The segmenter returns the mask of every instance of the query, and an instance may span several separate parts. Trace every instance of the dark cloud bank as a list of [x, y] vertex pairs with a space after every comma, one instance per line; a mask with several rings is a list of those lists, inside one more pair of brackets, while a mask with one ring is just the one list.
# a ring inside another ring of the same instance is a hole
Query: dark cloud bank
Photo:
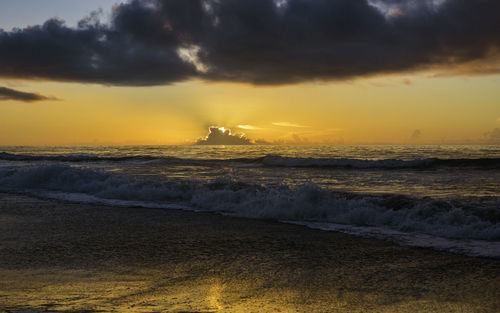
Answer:
[[448, 68], [473, 62], [489, 60], [488, 66], [476, 67], [470, 71], [497, 72], [498, 53], [500, 46], [500, 0], [251, 0], [135, 0], [115, 7], [110, 24], [102, 24], [97, 13], [82, 20], [76, 28], [69, 28], [59, 19], [52, 19], [40, 26], [0, 32], [0, 77], [87, 82], [115, 85], [159, 85], [195, 78], [218, 81], [238, 81], [256, 84], [282, 84], [316, 80], [336, 80], [383, 73], [415, 70], [432, 66], [444, 66]]
[[17, 101], [30, 102], [46, 100], [55, 100], [55, 98], [49, 97], [44, 96], [36, 93], [24, 92], [12, 89], [5, 87], [0, 87], [0, 101], [5, 100], [12, 100]]

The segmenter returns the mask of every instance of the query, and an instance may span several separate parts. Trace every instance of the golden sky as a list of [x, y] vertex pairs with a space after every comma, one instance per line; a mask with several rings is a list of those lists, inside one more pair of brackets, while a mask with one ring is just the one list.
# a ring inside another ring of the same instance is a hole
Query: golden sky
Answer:
[[439, 0], [417, 2], [408, 0], [324, 1], [280, 0], [243, 1], [95, 0], [19, 0], [0, 2], [0, 145], [53, 145], [124, 144], [167, 145], [190, 144], [207, 135], [209, 126], [225, 127], [256, 142], [288, 144], [500, 144], [500, 23], [498, 17], [500, 2], [495, 0], [473, 1]]
[[3, 101], [0, 105], [0, 144], [6, 145], [139, 144], [186, 144], [206, 135], [208, 126], [223, 126], [231, 129], [233, 133], [243, 133], [250, 138], [282, 143], [341, 144], [482, 143], [487, 141], [488, 133], [500, 125], [500, 76], [436, 78], [423, 74], [387, 76], [343, 82], [313, 83], [268, 87], [259, 87], [236, 83], [211, 83], [192, 81], [154, 87], [112, 87], [93, 84], [5, 80], [2, 85], [25, 91], [35, 91], [43, 95], [56, 96], [58, 100], [31, 102]]

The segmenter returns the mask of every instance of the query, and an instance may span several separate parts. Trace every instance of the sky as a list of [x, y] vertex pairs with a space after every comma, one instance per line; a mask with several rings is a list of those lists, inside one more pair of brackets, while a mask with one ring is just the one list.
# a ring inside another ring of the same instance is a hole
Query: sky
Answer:
[[0, 88], [0, 145], [191, 144], [204, 139], [211, 126], [230, 128], [230, 135], [259, 143], [292, 144], [500, 144], [500, 22], [497, 17], [500, 4], [497, 0], [462, 1], [458, 0], [279, 0], [232, 1], [226, 0], [153, 0], [131, 1], [101, 0], [0, 0]]

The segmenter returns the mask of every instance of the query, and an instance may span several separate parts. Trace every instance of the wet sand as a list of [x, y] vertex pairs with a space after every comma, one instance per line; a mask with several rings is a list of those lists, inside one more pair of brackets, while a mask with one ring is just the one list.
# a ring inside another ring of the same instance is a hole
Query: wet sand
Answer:
[[355, 237], [340, 233], [319, 231], [300, 226], [176, 210], [159, 210], [136, 208], [120, 208], [42, 200], [24, 196], [0, 194], [0, 312], [14, 310], [131, 312], [500, 312], [500, 260], [476, 258], [424, 249], [401, 247], [391, 243]]

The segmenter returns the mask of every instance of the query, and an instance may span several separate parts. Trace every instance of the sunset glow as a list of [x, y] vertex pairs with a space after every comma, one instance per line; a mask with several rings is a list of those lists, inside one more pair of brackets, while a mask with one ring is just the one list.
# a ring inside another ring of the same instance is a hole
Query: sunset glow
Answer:
[[189, 82], [163, 87], [104, 87], [71, 83], [6, 81], [7, 85], [25, 91], [34, 91], [57, 99], [29, 103], [7, 100], [0, 105], [0, 141], [4, 145], [23, 144], [188, 144], [205, 135], [208, 125], [221, 125], [232, 130], [240, 128], [246, 132], [250, 138], [295, 143], [294, 134], [308, 140], [311, 144], [412, 143], [411, 137], [416, 128], [422, 132], [416, 143], [486, 143], [495, 141], [487, 135], [500, 126], [499, 93], [500, 76], [477, 77], [431, 78], [414, 74], [409, 85], [403, 82], [403, 77], [384, 77], [346, 82], [315, 85], [307, 84], [272, 88], [230, 84], [208, 84], [201, 82]]
[[24, 313], [131, 312], [315, 312], [362, 313], [498, 312], [500, 305], [500, 39], [500, 0], [0, 0], [0, 312]]
[[[36, 95], [30, 102], [24, 101], [21, 94], [0, 97], [0, 144], [7, 145], [23, 144], [32, 145], [145, 144], [179, 145], [193, 143], [205, 134], [208, 125], [222, 125], [231, 130], [243, 129], [251, 139], [281, 144], [476, 144], [498, 143], [498, 138], [493, 135], [500, 126], [500, 77], [498, 73], [498, 46], [492, 43], [485, 57], [459, 62], [456, 56], [449, 56], [448, 61], [407, 68], [391, 72], [377, 71], [363, 75], [339, 77], [328, 69], [330, 77], [293, 80], [286, 77], [276, 77], [277, 82], [263, 83], [244, 79], [244, 75], [236, 79], [212, 77], [216, 66], [203, 59], [203, 47], [199, 45], [184, 45], [175, 50], [181, 61], [197, 73], [173, 78], [144, 65], [130, 82], [122, 75], [99, 78], [58, 78], [51, 73], [27, 74], [0, 71], [0, 85], [16, 92]], [[61, 3], [60, 10], [48, 13], [41, 9], [39, 15], [19, 16], [19, 37], [28, 25], [36, 26], [53, 16], [68, 22], [52, 27], [67, 27], [75, 29], [79, 16], [88, 28], [99, 19], [104, 23], [117, 23], [127, 6], [117, 6], [111, 11], [113, 1], [93, 1], [74, 7]], [[407, 18], [419, 10], [418, 6], [388, 5], [376, 0], [367, 2], [374, 10], [369, 14], [383, 14], [389, 23]], [[5, 29], [4, 37], [15, 25], [7, 15], [23, 11], [21, 5], [37, 1], [24, 0], [1, 11], [0, 28]], [[433, 2], [432, 11], [437, 13], [445, 7], [446, 1]], [[291, 9], [287, 0], [276, 4], [281, 11]], [[100, 67], [100, 57], [95, 55], [89, 66]], [[161, 31], [174, 31], [171, 24], [166, 21]], [[100, 7], [104, 10], [93, 16], [91, 12]], [[154, 14], [154, 7], [146, 7], [149, 13]], [[165, 84], [156, 80], [165, 75]], [[420, 136], [412, 136], [418, 130]]]

